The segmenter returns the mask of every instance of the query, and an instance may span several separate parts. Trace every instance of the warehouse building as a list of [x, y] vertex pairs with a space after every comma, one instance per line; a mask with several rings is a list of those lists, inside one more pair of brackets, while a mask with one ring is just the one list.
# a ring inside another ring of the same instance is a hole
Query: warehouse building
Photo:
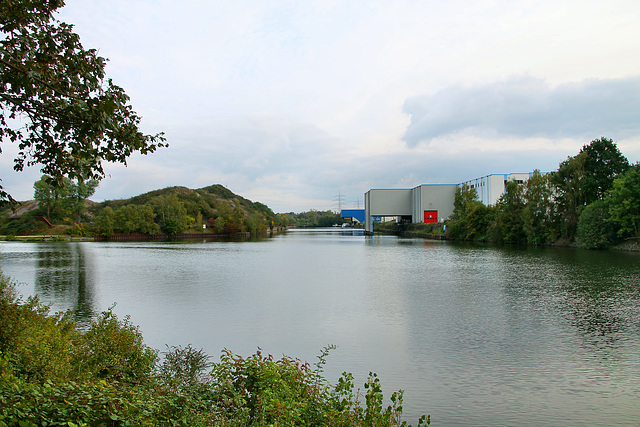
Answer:
[[465, 184], [477, 191], [479, 200], [486, 205], [494, 205], [504, 193], [507, 180], [523, 183], [531, 177], [532, 173], [513, 173], [511, 174], [494, 174], [457, 184], [424, 184], [411, 189], [372, 189], [365, 193], [365, 232], [369, 233], [373, 232], [373, 223], [376, 218], [395, 217], [397, 222], [424, 223], [432, 223], [441, 222], [448, 218], [453, 212], [454, 202], [456, 189]]

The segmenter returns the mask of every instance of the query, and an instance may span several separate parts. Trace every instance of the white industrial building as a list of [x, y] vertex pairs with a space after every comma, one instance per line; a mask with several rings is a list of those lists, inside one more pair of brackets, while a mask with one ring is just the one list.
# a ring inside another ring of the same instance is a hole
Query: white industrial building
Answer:
[[373, 232], [373, 221], [391, 217], [395, 217], [398, 222], [404, 221], [414, 223], [432, 223], [441, 222], [448, 218], [453, 212], [454, 202], [456, 189], [465, 184], [477, 191], [479, 200], [486, 205], [494, 205], [504, 193], [507, 180], [523, 183], [531, 177], [533, 173], [513, 173], [511, 174], [494, 174], [457, 184], [424, 184], [411, 189], [372, 189], [365, 193], [365, 232], [369, 233]]

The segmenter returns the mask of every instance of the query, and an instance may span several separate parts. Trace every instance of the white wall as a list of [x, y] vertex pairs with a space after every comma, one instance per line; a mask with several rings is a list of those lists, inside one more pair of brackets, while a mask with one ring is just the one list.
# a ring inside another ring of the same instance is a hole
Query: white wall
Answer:
[[513, 173], [511, 174], [494, 174], [464, 182], [458, 185], [466, 184], [470, 187], [476, 189], [480, 201], [486, 205], [495, 205], [505, 190], [505, 181], [518, 181], [522, 183], [526, 182], [531, 177], [532, 173]]

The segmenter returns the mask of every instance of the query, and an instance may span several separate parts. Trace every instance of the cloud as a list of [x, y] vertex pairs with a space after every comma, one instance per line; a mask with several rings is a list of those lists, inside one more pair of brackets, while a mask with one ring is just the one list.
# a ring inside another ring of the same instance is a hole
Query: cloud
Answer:
[[621, 79], [592, 79], [552, 87], [543, 80], [530, 77], [520, 77], [485, 85], [469, 86], [454, 85], [441, 90], [432, 95], [410, 97], [405, 102], [402, 110], [412, 118], [402, 138], [409, 146], [414, 147], [421, 143], [429, 143], [435, 138], [472, 129], [478, 134], [495, 134], [522, 137], [546, 137], [550, 138], [606, 136], [617, 138], [640, 134], [640, 76]]

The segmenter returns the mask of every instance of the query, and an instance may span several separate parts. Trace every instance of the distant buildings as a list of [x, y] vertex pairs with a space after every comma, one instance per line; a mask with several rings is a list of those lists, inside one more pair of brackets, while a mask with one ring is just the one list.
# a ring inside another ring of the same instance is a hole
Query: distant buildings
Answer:
[[380, 217], [395, 217], [398, 222], [404, 221], [414, 223], [436, 223], [446, 220], [453, 212], [454, 202], [456, 189], [465, 184], [477, 191], [479, 200], [486, 205], [494, 205], [504, 192], [507, 181], [516, 181], [522, 184], [531, 177], [533, 173], [512, 173], [510, 174], [494, 174], [456, 184], [424, 184], [411, 189], [371, 189], [365, 193], [365, 208], [364, 212], [365, 232], [373, 232], [373, 218]]

